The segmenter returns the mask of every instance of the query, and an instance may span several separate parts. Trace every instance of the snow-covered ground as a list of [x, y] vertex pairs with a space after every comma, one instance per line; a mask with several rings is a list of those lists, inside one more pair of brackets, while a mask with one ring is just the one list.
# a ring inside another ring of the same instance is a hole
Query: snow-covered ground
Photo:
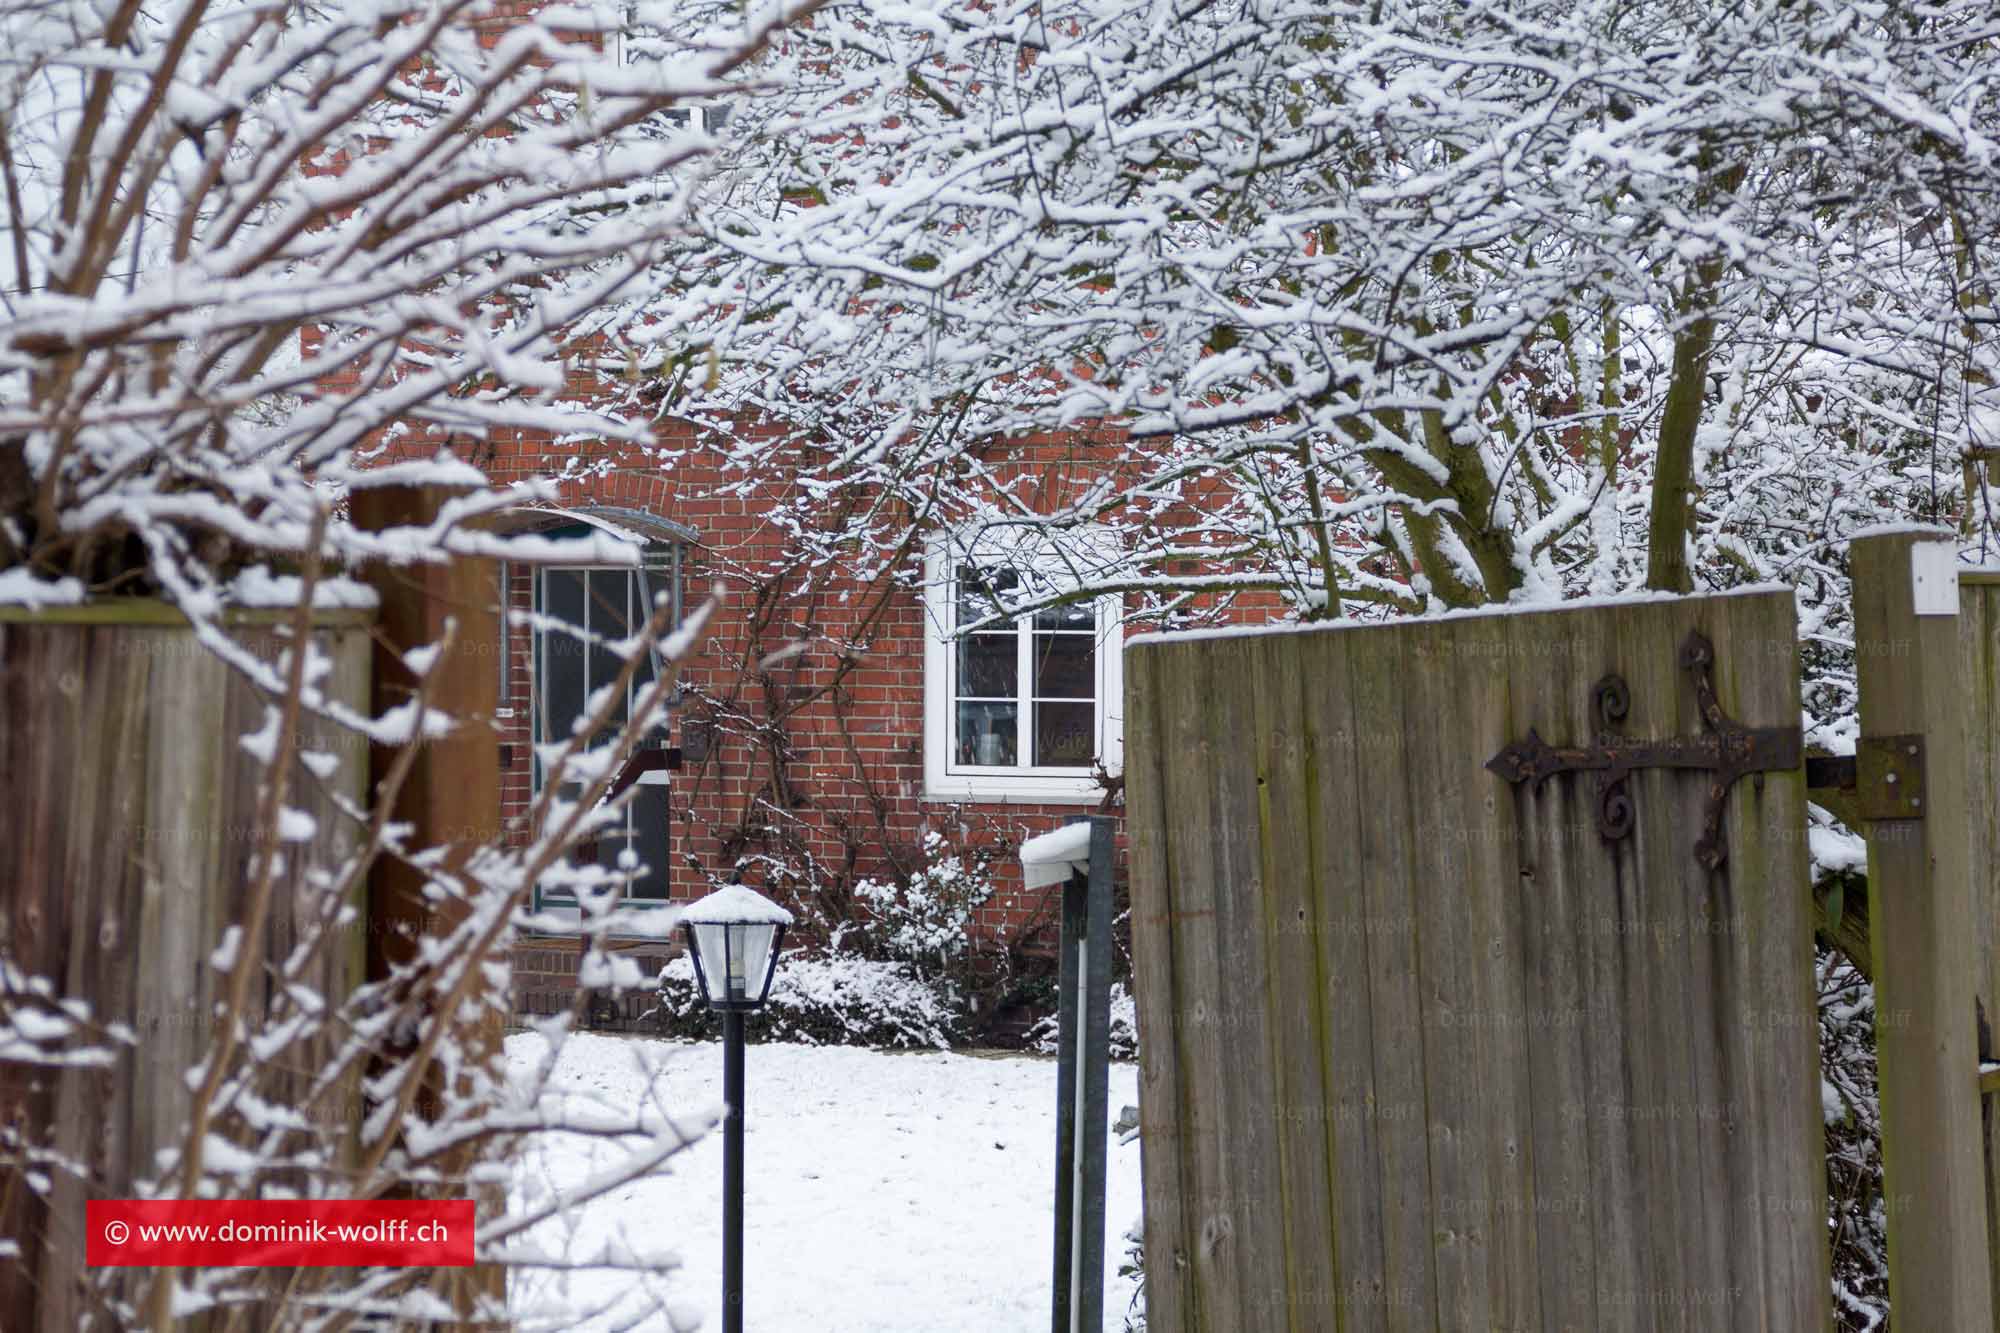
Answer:
[[[756, 1333], [1023, 1333], [1049, 1326], [1056, 1064], [1050, 1059], [758, 1044], [746, 1059], [745, 1326]], [[721, 1136], [714, 1132], [672, 1162], [666, 1173], [626, 1185], [589, 1206], [574, 1231], [543, 1230], [537, 1241], [582, 1256], [619, 1237], [637, 1250], [673, 1249], [683, 1266], [667, 1276], [581, 1273], [516, 1282], [515, 1304], [528, 1319], [559, 1297], [549, 1284], [567, 1281], [566, 1301], [599, 1309], [626, 1289], [631, 1312], [667, 1301], [674, 1315], [653, 1314], [640, 1328], [719, 1327]], [[631, 1110], [648, 1097], [678, 1113], [696, 1113], [720, 1103], [720, 1046], [575, 1034], [563, 1049], [550, 1090], [577, 1108]], [[1113, 1136], [1108, 1170], [1106, 1330], [1118, 1333], [1133, 1292], [1116, 1273], [1140, 1205], [1139, 1148]], [[584, 1181], [614, 1150], [578, 1135], [548, 1135], [524, 1152], [519, 1179], [526, 1191]], [[547, 1049], [539, 1034], [508, 1038], [509, 1067], [524, 1079]], [[1110, 1114], [1136, 1102], [1136, 1066], [1114, 1063], [1110, 1077]], [[622, 1328], [631, 1321], [606, 1312], [585, 1327]]]

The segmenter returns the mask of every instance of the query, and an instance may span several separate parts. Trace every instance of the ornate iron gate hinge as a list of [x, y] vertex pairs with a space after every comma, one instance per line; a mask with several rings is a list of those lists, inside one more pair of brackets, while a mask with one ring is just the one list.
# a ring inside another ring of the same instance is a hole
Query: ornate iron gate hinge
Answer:
[[1721, 828], [1723, 804], [1730, 786], [1745, 774], [1799, 768], [1804, 754], [1800, 727], [1748, 728], [1730, 717], [1721, 707], [1712, 684], [1713, 645], [1700, 631], [1690, 631], [1681, 649], [1680, 664], [1692, 679], [1705, 729], [1701, 734], [1647, 742], [1619, 735], [1617, 728], [1629, 712], [1630, 694], [1625, 680], [1614, 672], [1597, 681], [1593, 693], [1599, 731], [1595, 743], [1587, 746], [1551, 746], [1531, 727], [1526, 738], [1507, 745], [1484, 766], [1512, 784], [1541, 783], [1558, 772], [1593, 771], [1597, 773], [1599, 831], [1607, 841], [1617, 841], [1632, 832], [1635, 814], [1625, 780], [1634, 769], [1660, 767], [1708, 771], [1711, 775], [1702, 833], [1694, 848], [1697, 861], [1712, 872], [1727, 859]]

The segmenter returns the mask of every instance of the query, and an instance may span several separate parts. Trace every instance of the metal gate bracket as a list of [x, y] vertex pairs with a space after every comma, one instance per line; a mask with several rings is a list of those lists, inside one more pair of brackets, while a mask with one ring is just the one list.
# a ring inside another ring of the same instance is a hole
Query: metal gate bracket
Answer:
[[1856, 752], [1856, 809], [1862, 820], [1923, 819], [1926, 815], [1925, 742], [1921, 733], [1879, 737], [1860, 737]]
[[1626, 681], [1614, 672], [1600, 679], [1593, 690], [1599, 730], [1593, 745], [1553, 746], [1531, 727], [1526, 738], [1509, 743], [1484, 766], [1513, 785], [1540, 784], [1558, 773], [1593, 770], [1597, 775], [1600, 834], [1611, 843], [1630, 835], [1636, 818], [1626, 779], [1636, 770], [1655, 768], [1705, 771], [1709, 777], [1703, 829], [1694, 849], [1695, 859], [1710, 872], [1720, 868], [1727, 856], [1721, 816], [1729, 790], [1741, 776], [1798, 769], [1804, 760], [1800, 726], [1748, 728], [1724, 712], [1713, 685], [1714, 647], [1699, 630], [1690, 630], [1679, 653], [1680, 665], [1692, 682], [1704, 728], [1702, 733], [1656, 740], [1640, 740], [1624, 736], [1619, 729], [1629, 710], [1630, 694]]

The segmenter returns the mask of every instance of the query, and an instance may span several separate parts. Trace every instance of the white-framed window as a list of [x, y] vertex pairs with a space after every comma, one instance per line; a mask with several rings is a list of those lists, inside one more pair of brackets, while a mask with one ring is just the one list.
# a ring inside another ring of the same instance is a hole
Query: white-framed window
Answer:
[[[613, 36], [611, 51], [616, 63], [622, 65], [660, 61], [677, 48], [677, 44], [664, 41], [659, 31], [640, 24], [632, 7], [627, 5], [618, 30]], [[710, 103], [690, 103], [664, 109], [658, 114], [662, 123], [699, 132], [712, 132], [721, 128], [729, 119], [729, 108], [725, 105]]]
[[1047, 598], [1079, 584], [1075, 564], [1051, 553], [1046, 544], [1002, 546], [940, 538], [931, 543], [926, 557], [925, 798], [935, 800], [1097, 801], [1104, 793], [1092, 774], [1099, 763], [1114, 772], [1122, 767], [1122, 615], [1117, 595], [1077, 599], [1015, 617], [1008, 608]]
[[[616, 680], [624, 662], [609, 645], [627, 638], [645, 621], [657, 596], [670, 597], [672, 624], [679, 622], [679, 547], [664, 543], [648, 543], [638, 566], [543, 566], [535, 571], [531, 730], [538, 745], [570, 737], [593, 692]], [[640, 774], [619, 827], [599, 832], [591, 855], [603, 866], [616, 868], [621, 852], [634, 851], [645, 869], [628, 888], [631, 905], [664, 904], [669, 896], [669, 773], [662, 769]], [[638, 666], [610, 722], [614, 729], [629, 717], [633, 700], [654, 684], [658, 665], [649, 658]], [[537, 907], [575, 905], [571, 894], [536, 889]], [[532, 774], [538, 792], [547, 778], [537, 756]], [[583, 535], [581, 526], [554, 535]]]

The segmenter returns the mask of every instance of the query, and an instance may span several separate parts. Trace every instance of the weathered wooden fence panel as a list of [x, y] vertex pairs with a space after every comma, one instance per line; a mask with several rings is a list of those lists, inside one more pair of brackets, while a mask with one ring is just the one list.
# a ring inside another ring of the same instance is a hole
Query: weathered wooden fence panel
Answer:
[[1712, 872], [1696, 859], [1712, 774], [1648, 766], [1630, 772], [1631, 833], [1605, 839], [1595, 776], [1573, 772], [1515, 789], [1484, 765], [1532, 727], [1551, 744], [1588, 744], [1600, 731], [1592, 688], [1609, 671], [1630, 684], [1622, 735], [1644, 741], [1701, 734], [1705, 724], [1681, 651], [1691, 629], [1712, 639], [1718, 705], [1746, 727], [1795, 728], [1800, 715], [1792, 598], [1781, 592], [1366, 627], [1135, 642], [1127, 658], [1128, 785], [1150, 1316], [1156, 1333], [1286, 1330], [1812, 1329], [1828, 1323], [1825, 1194], [1801, 771], [1789, 766], [1735, 780], [1722, 803], [1726, 864]]
[[[2000, 1059], [2000, 907], [2000, 571], [1960, 575], [1959, 640], [1968, 695], [1967, 752], [1969, 855], [1978, 959], [1977, 1054], [1983, 1065]], [[2000, 1294], [2000, 1085], [2000, 1079], [1982, 1079], [1981, 1113], [1986, 1175], [1987, 1247], [1991, 1291]], [[2000, 1329], [2000, 1310], [1995, 1311], [1995, 1326]]]
[[[154, 1170], [154, 1152], [177, 1143], [191, 1100], [184, 1076], [209, 1046], [223, 972], [209, 961], [227, 924], [241, 919], [255, 837], [259, 766], [239, 741], [265, 723], [265, 704], [248, 685], [201, 645], [178, 614], [158, 604], [131, 601], [32, 613], [0, 608], [0, 951], [13, 1044], [0, 1058], [0, 1113], [29, 1152], [54, 1156], [36, 1188], [26, 1172], [0, 1171], [0, 1233], [21, 1248], [0, 1263], [0, 1325], [68, 1332], [85, 1323], [83, 1205], [89, 1197], [131, 1197], [135, 1179]], [[295, 781], [288, 804], [316, 816], [316, 837], [288, 848], [291, 870], [275, 893], [263, 956], [284, 960], [300, 937], [319, 928], [320, 897], [304, 887], [305, 866], [339, 864], [355, 840], [334, 799], [361, 803], [369, 756], [353, 735], [309, 716], [301, 724], [302, 746], [335, 754], [339, 762], [328, 781]], [[51, 995], [82, 1002], [95, 1044], [118, 1051], [111, 1063], [58, 1067], [20, 1040]], [[314, 631], [333, 667], [321, 690], [361, 711], [369, 700], [368, 615], [330, 612]], [[351, 945], [324, 952], [305, 982], [330, 998], [342, 997], [360, 978], [362, 936], [355, 930]], [[229, 632], [251, 654], [275, 662], [282, 647], [277, 615], [239, 615]], [[114, 1023], [131, 1033], [124, 1041], [104, 1033]], [[312, 1072], [310, 1059], [297, 1071], [301, 1090]], [[265, 1012], [264, 1000], [252, 997], [252, 1020]]]

